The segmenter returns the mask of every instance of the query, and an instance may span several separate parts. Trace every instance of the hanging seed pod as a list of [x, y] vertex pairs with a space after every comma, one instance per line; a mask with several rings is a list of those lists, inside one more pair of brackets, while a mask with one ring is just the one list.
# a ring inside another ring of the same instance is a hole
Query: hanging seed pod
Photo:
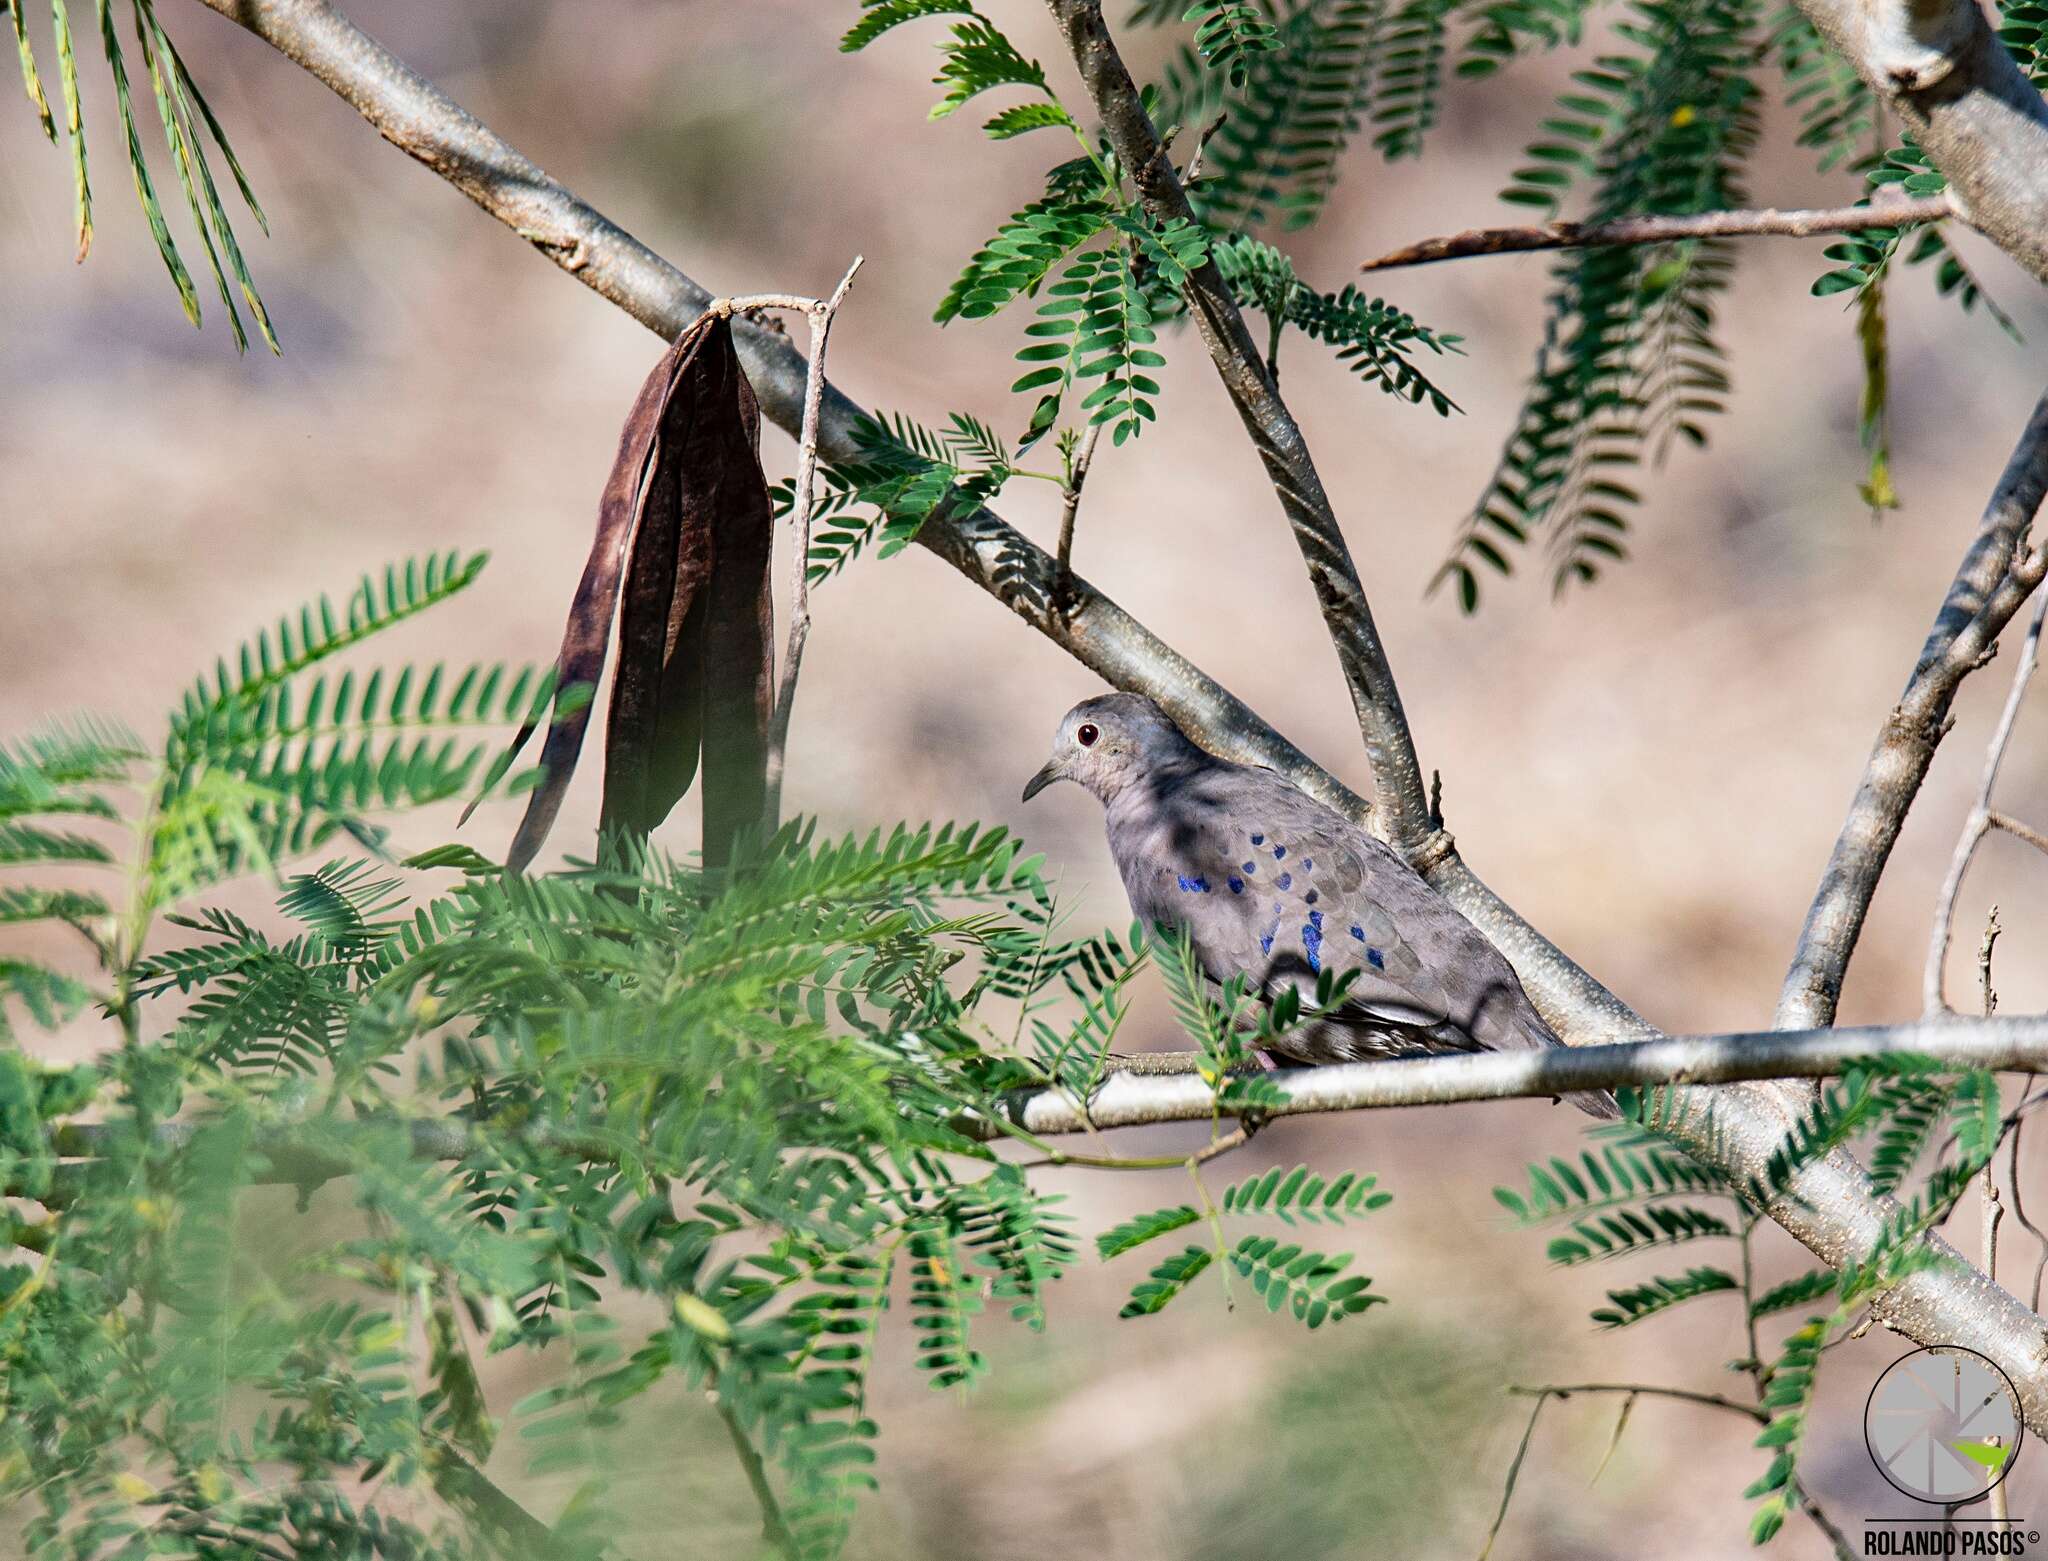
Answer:
[[[593, 687], [602, 676], [616, 616], [620, 646], [607, 733], [602, 828], [643, 837], [665, 818], [703, 768], [706, 864], [726, 861], [735, 833], [761, 820], [772, 679], [771, 508], [758, 454], [759, 407], [736, 357], [728, 319], [707, 313], [682, 333], [644, 383], [627, 419], [600, 506], [596, 535], [572, 603], [557, 664], [558, 704], [541, 753], [542, 772], [508, 855], [508, 869], [522, 871], [538, 852], [560, 810], [588, 728], [589, 700], [562, 702], [560, 693]], [[499, 768], [509, 763], [533, 732], [521, 730]]]

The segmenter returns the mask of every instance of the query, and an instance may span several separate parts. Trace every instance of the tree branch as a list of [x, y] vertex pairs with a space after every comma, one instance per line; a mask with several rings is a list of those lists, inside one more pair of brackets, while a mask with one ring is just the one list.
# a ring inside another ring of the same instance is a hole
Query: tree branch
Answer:
[[[527, 239], [564, 270], [668, 339], [709, 304], [713, 295], [570, 193], [321, 0], [200, 0], [265, 40], [349, 102], [378, 131]], [[1190, 734], [1221, 755], [1267, 765], [1354, 819], [1364, 819], [1365, 804], [1215, 681], [1078, 576], [1061, 581], [1053, 558], [989, 511], [925, 524], [917, 540], [1113, 686], [1144, 692], [1159, 701]], [[1438, 831], [1416, 867], [1507, 955], [1532, 998], [1562, 1034], [1607, 1038], [1653, 1036], [1650, 1026], [1528, 924], [1472, 873]], [[1923, 1343], [1970, 1341], [2019, 1383], [2034, 1429], [2048, 1434], [2048, 1370], [2041, 1319], [1976, 1274], [1945, 1268], [1916, 1275], [1885, 1297], [1892, 1325]], [[1807, 1170], [1773, 1218], [1833, 1267], [1866, 1255], [1880, 1238], [1890, 1205], [1871, 1197], [1861, 1171], [1840, 1154]], [[1708, 1160], [1739, 1179], [1762, 1170], [1791, 1120], [1776, 1092], [1734, 1088], [1687, 1112], [1687, 1140]], [[767, 416], [788, 431], [800, 428], [805, 363], [784, 338], [738, 321], [737, 346]], [[828, 385], [819, 424], [820, 453], [835, 461], [853, 456], [856, 405]]]
[[1952, 198], [1946, 194], [1832, 209], [1769, 209], [1629, 217], [1596, 224], [1570, 222], [1477, 229], [1420, 241], [1360, 264], [1359, 271], [1372, 272], [1473, 256], [1575, 248], [1618, 247], [1729, 236], [1772, 236], [1807, 237], [1819, 234], [1856, 232], [1877, 227], [1899, 227], [1941, 220], [1957, 214]]
[[1532, 1397], [1547, 1396], [1563, 1400], [1578, 1394], [1623, 1394], [1671, 1399], [1734, 1413], [1759, 1424], [1769, 1424], [1769, 1413], [1756, 1405], [1744, 1403], [1724, 1396], [1672, 1387], [1641, 1383], [1575, 1383], [1554, 1385], [1510, 1385], [1507, 1390], [1511, 1395]]
[[1092, 422], [1081, 438], [1070, 463], [1066, 480], [1062, 487], [1062, 509], [1056, 556], [1056, 566], [1062, 579], [1070, 577], [1072, 551], [1078, 512], [1084, 488], [1104, 424]]
[[764, 769], [765, 827], [772, 832], [779, 822], [788, 739], [801, 664], [810, 628], [808, 587], [819, 426], [824, 388], [826, 351], [832, 322], [864, 260], [857, 254], [829, 299], [801, 301], [809, 322], [810, 347], [798, 439], [799, 452], [790, 517], [789, 615], [777, 693], [771, 715], [768, 747]]
[[431, 1483], [444, 1500], [478, 1524], [502, 1553], [516, 1561], [546, 1561], [563, 1553], [550, 1528], [519, 1504], [462, 1455], [444, 1443], [429, 1448], [428, 1467]]
[[[1550, 1096], [1625, 1087], [1710, 1085], [1785, 1078], [1831, 1077], [1853, 1063], [1887, 1057], [1936, 1057], [1959, 1068], [2031, 1069], [2048, 1061], [2048, 1015], [1987, 1020], [1946, 1018], [1886, 1026], [1718, 1034], [1526, 1051], [1464, 1053], [1280, 1070], [1265, 1075], [1282, 1097], [1253, 1114], [1269, 1117]], [[1197, 1075], [1112, 1073], [1084, 1105], [1065, 1090], [1030, 1091], [1014, 1097], [1006, 1114], [1011, 1125], [1039, 1137], [1238, 1114]], [[970, 1128], [977, 1137], [994, 1138], [1004, 1131], [995, 1123]]]
[[1923, 980], [1923, 1011], [1930, 1016], [1950, 1011], [1945, 996], [1945, 970], [1950, 946], [1956, 901], [1968, 867], [1987, 833], [1994, 827], [1990, 801], [2024, 695], [2036, 667], [2044, 617], [2048, 617], [2048, 594], [2044, 594], [2027, 629], [2004, 707], [1992, 733], [1979, 786], [1938, 895]]
[[1950, 184], [1960, 214], [2038, 278], [2048, 282], [2048, 106], [1993, 30], [1976, 0], [1797, 0], [1800, 9], [1880, 96]]
[[[1377, 832], [1412, 857], [1433, 835], [1423, 778], [1398, 690], [1356, 568], [1299, 426], [1285, 405], [1218, 267], [1211, 259], [1191, 274], [1181, 293], [1281, 502], [1338, 656], [1373, 773]], [[1101, 0], [1047, 0], [1118, 159], [1128, 171], [1149, 214], [1162, 221], [1195, 219], [1185, 191], [1103, 19]]]
[[[1850, 1065], [1885, 1058], [1931, 1058], [1957, 1069], [2048, 1070], [2048, 1014], [1999, 1018], [1933, 1018], [1886, 1026], [1726, 1033], [1523, 1051], [1460, 1053], [1276, 1070], [1262, 1075], [1280, 1094], [1241, 1113], [1260, 1118], [1534, 1098], [1625, 1087], [1724, 1085], [1765, 1079], [1834, 1077]], [[1241, 1115], [1196, 1074], [1120, 1072], [1110, 1073], [1084, 1104], [1066, 1089], [1018, 1090], [1005, 1101], [1005, 1124], [967, 1115], [955, 1125], [985, 1142], [1007, 1137], [1013, 1128], [1040, 1138]], [[348, 1176], [358, 1161], [336, 1148], [336, 1133], [405, 1131], [410, 1157], [422, 1160], [460, 1160], [484, 1146], [496, 1128], [458, 1116], [321, 1123], [304, 1130], [283, 1126], [260, 1133], [254, 1148], [264, 1161], [254, 1184], [300, 1185]], [[548, 1149], [606, 1163], [617, 1158], [621, 1142], [600, 1132], [567, 1133], [541, 1124], [502, 1130], [530, 1149]], [[68, 1123], [57, 1129], [52, 1145], [62, 1157], [104, 1157], [130, 1129], [124, 1124]], [[171, 1121], [151, 1128], [154, 1142], [173, 1148], [189, 1143], [198, 1125]], [[1232, 1134], [1197, 1152], [1198, 1160], [1239, 1145]], [[1189, 1156], [1177, 1153], [1159, 1164], [1182, 1165]]]
[[744, 1471], [762, 1516], [762, 1539], [765, 1546], [789, 1561], [796, 1561], [799, 1551], [784, 1519], [780, 1505], [768, 1480], [762, 1460], [734, 1411], [723, 1397], [714, 1393], [717, 1410], [727, 1429], [737, 1457]]
[[[1632, 1383], [1584, 1383], [1555, 1385], [1509, 1385], [1510, 1395], [1536, 1398], [1539, 1403], [1552, 1397], [1561, 1402], [1576, 1394], [1626, 1395], [1629, 1402], [1639, 1397], [1652, 1397], [1709, 1407], [1737, 1414], [1758, 1424], [1769, 1424], [1770, 1412], [1757, 1405], [1747, 1404], [1719, 1395], [1659, 1385]], [[1818, 1507], [1795, 1477], [1793, 1483], [1799, 1491], [1801, 1508], [1824, 1534], [1842, 1561], [1849, 1561], [1857, 1554], [1839, 1527]], [[1623, 1414], [1625, 1420], [1628, 1406], [1625, 1402]], [[1617, 1426], [1617, 1442], [1621, 1428]]]
[[1777, 1007], [1776, 1024], [1787, 1029], [1827, 1025], [1834, 1017], [1846, 969], [1901, 827], [1949, 724], [1951, 703], [1962, 681], [1993, 653], [2000, 633], [2048, 571], [2048, 554], [2024, 550], [2029, 528], [2048, 488], [2048, 393], [2037, 404], [1984, 512], [1979, 530], [1961, 563], [1902, 695], [1882, 728], [1806, 919]]
[[1994, 811], [1988, 817], [1987, 821], [1991, 827], [2008, 834], [2039, 851], [2048, 854], [2048, 836], [2008, 815]]

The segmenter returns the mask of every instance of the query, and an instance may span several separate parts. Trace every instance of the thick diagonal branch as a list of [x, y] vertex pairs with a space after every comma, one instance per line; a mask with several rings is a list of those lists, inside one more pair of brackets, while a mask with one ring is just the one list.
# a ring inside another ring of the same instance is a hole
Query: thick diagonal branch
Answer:
[[1957, 214], [1951, 196], [1946, 194], [1833, 209], [1762, 209], [1628, 217], [1600, 223], [1561, 222], [1480, 229], [1419, 241], [1360, 264], [1359, 270], [1369, 272], [1427, 264], [1455, 258], [1576, 248], [1622, 247], [1720, 237], [1763, 236], [1806, 237], [1822, 234], [1857, 232], [1879, 227], [1901, 227], [1940, 220]]
[[2041, 280], [2048, 283], [2048, 105], [1997, 36], [1977, 0], [1795, 0], [1801, 10], [1876, 92], [1947, 180], [1961, 215]]
[[[347, 100], [388, 140], [427, 165], [589, 287], [665, 337], [673, 337], [710, 302], [713, 295], [563, 188], [322, 0], [201, 0], [269, 42]], [[1079, 577], [1062, 580], [1050, 556], [986, 509], [959, 520], [927, 523], [918, 540], [1114, 686], [1148, 693], [1213, 751], [1272, 767], [1357, 820], [1365, 805], [1226, 690]], [[1441, 834], [1431, 836], [1417, 867], [1503, 950], [1547, 1019], [1574, 1039], [1649, 1038], [1651, 1027], [1541, 935], [1472, 874]], [[2048, 1434], [2048, 1362], [2042, 1319], [1977, 1274], [1946, 1268], [1919, 1273], [1885, 1297], [1887, 1316], [1901, 1331], [1926, 1344], [1967, 1341], [2006, 1370], [2028, 1398], [2031, 1424]], [[1773, 1217], [1825, 1262], [1839, 1267], [1874, 1250], [1890, 1212], [1851, 1161], [1839, 1154], [1806, 1172]], [[1689, 1114], [1689, 1140], [1705, 1159], [1740, 1180], [1763, 1170], [1789, 1122], [1785, 1103], [1771, 1092], [1736, 1087], [1714, 1092], [1712, 1107]], [[785, 339], [749, 326], [735, 335], [766, 415], [789, 432], [801, 428], [805, 364]], [[855, 404], [828, 386], [820, 418], [819, 447], [830, 460], [852, 456]]]
[[[1191, 274], [1181, 293], [1282, 504], [1336, 650], [1373, 772], [1377, 831], [1405, 854], [1414, 854], [1432, 835], [1426, 788], [1394, 678], [1358, 572], [1301, 431], [1280, 395], [1222, 274], [1212, 259]], [[1195, 219], [1188, 197], [1102, 18], [1101, 0], [1047, 0], [1113, 147], [1153, 218], [1163, 221]]]
[[2048, 394], [2044, 394], [2029, 420], [1983, 514], [1979, 529], [1948, 590], [1898, 704], [1886, 718], [1808, 914], [1777, 1007], [1776, 1021], [1782, 1028], [1810, 1028], [1832, 1023], [1847, 967], [1901, 827], [1949, 724], [1951, 704], [1962, 681], [1991, 655], [2000, 633], [2048, 571], [2048, 553], [2027, 547], [2029, 528], [2048, 488]]

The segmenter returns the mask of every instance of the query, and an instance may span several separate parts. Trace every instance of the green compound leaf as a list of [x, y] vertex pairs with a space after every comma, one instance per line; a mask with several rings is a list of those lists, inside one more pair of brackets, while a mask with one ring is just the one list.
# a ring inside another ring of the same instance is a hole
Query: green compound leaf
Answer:
[[1216, 1255], [1213, 1248], [1190, 1246], [1153, 1269], [1148, 1279], [1139, 1283], [1118, 1315], [1125, 1319], [1156, 1314], [1167, 1306], [1197, 1277], [1210, 1266]]

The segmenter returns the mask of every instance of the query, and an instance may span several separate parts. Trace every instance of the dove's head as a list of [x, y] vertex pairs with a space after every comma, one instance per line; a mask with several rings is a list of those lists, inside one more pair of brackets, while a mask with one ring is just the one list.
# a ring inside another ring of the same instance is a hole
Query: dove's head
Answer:
[[1063, 719], [1056, 734], [1050, 759], [1028, 782], [1022, 796], [1026, 802], [1055, 781], [1074, 780], [1106, 803], [1136, 780], [1204, 757], [1157, 704], [1144, 696], [1120, 692], [1091, 698], [1075, 706]]

